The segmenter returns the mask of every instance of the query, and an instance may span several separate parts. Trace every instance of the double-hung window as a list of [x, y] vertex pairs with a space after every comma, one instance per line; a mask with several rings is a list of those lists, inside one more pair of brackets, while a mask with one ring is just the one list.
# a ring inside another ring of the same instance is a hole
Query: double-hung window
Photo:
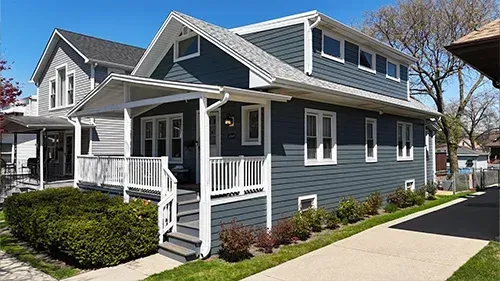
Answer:
[[49, 108], [55, 108], [56, 106], [56, 93], [57, 91], [56, 80], [57, 79], [53, 78], [49, 80]]
[[409, 160], [413, 160], [413, 124], [405, 122], [397, 122], [397, 160], [400, 161]]
[[337, 36], [331, 35], [333, 34], [325, 33], [323, 30], [322, 41], [322, 51], [321, 55], [324, 57], [340, 62], [344, 63], [344, 40]]
[[66, 105], [73, 105], [74, 103], [74, 85], [75, 87], [74, 73], [69, 73], [67, 77], [67, 82], [68, 80], [67, 90]]
[[183, 118], [182, 114], [169, 114], [171, 115], [166, 115], [150, 117], [146, 117], [142, 119], [141, 148], [141, 154], [147, 157], [154, 157], [169, 156], [169, 163], [182, 164], [183, 160]]
[[372, 118], [366, 118], [365, 121], [365, 156], [366, 162], [377, 162], [377, 120]]
[[49, 79], [49, 109], [56, 109], [64, 107], [73, 105], [75, 101], [75, 72], [73, 71], [68, 72], [66, 64], [56, 68], [54, 78]]
[[176, 62], [191, 58], [196, 57], [200, 55], [200, 39], [199, 35], [187, 27], [183, 27], [174, 44], [174, 62]]
[[261, 134], [262, 124], [261, 126], [262, 120], [262, 105], [250, 105], [248, 106], [242, 106], [242, 145], [261, 145]]
[[359, 63], [358, 67], [363, 70], [370, 71], [368, 72], [376, 73], [375, 62], [376, 57], [375, 53], [360, 48], [359, 51]]
[[67, 68], [64, 67], [57, 69], [57, 93], [56, 98], [58, 107], [62, 107], [64, 104], [64, 98], [66, 90], [66, 69]]
[[337, 160], [336, 128], [336, 113], [334, 112], [324, 111], [305, 108], [305, 147], [304, 151], [305, 157], [305, 165], [315, 165], [336, 164]]

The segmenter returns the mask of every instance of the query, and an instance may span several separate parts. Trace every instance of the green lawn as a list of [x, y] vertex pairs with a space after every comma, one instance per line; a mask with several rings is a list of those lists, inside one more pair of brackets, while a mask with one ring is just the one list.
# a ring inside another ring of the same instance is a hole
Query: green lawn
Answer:
[[455, 272], [447, 281], [495, 281], [500, 280], [500, 242], [496, 242], [492, 241], [484, 248], [474, 256]]
[[235, 263], [228, 263], [218, 259], [214, 259], [209, 261], [196, 261], [181, 266], [152, 276], [147, 279], [149, 281], [165, 280], [188, 281], [202, 280], [207, 281], [220, 281], [239, 280], [285, 262], [312, 251], [376, 226], [386, 222], [406, 216], [413, 213], [439, 205], [457, 199], [464, 194], [439, 197], [433, 201], [428, 201], [423, 205], [400, 210], [393, 213], [389, 213], [376, 216], [367, 219], [357, 224], [349, 225], [327, 233], [320, 234], [314, 239], [305, 243], [286, 246], [282, 247], [277, 253], [258, 256], [250, 259]]
[[14, 257], [18, 260], [25, 262], [38, 269], [48, 274], [57, 279], [61, 279], [70, 277], [76, 275], [80, 270], [73, 267], [61, 264], [55, 264], [45, 260], [39, 256], [34, 255], [31, 251], [26, 248], [16, 239], [6, 231], [7, 224], [4, 220], [4, 215], [3, 211], [0, 211], [0, 250], [5, 252]]

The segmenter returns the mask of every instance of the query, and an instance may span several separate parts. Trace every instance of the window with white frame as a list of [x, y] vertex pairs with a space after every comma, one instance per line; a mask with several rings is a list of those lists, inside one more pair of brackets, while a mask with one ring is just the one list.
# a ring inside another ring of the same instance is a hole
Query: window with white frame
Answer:
[[200, 39], [199, 35], [187, 27], [183, 27], [181, 32], [176, 40], [174, 44], [174, 62], [180, 61], [198, 56], [200, 55]]
[[248, 106], [242, 106], [242, 145], [259, 145], [261, 144], [262, 112], [262, 105], [250, 105]]
[[168, 156], [170, 163], [182, 164], [183, 160], [183, 119], [182, 114], [172, 114], [170, 115], [166, 115], [142, 118], [141, 149], [141, 154], [147, 157], [155, 157]]
[[298, 197], [298, 210], [300, 211], [304, 211], [310, 209], [317, 209], [317, 195], [315, 194], [311, 195], [310, 195]]
[[12, 163], [13, 159], [13, 144], [11, 143], [1, 143], [1, 157], [5, 162], [9, 164]]
[[389, 60], [387, 60], [386, 69], [386, 77], [393, 80], [399, 81], [399, 64], [393, 62]]
[[337, 156], [336, 133], [336, 113], [334, 112], [324, 111], [305, 108], [305, 164], [308, 165], [336, 164]]
[[57, 69], [57, 92], [56, 99], [57, 103], [56, 103], [58, 107], [62, 107], [64, 104], [64, 96], [66, 92], [66, 67], [62, 67]]
[[377, 162], [377, 120], [373, 118], [366, 118], [365, 121], [365, 154], [366, 162]]
[[49, 108], [55, 108], [56, 106], [56, 94], [57, 90], [56, 89], [56, 80], [57, 79], [53, 78], [49, 80]]
[[331, 59], [344, 63], [344, 40], [337, 36], [331, 35], [333, 34], [325, 33], [323, 30], [322, 41], [322, 56]]
[[375, 65], [375, 60], [376, 56], [375, 53], [360, 48], [359, 51], [359, 68], [371, 72], [375, 73], [376, 72]]
[[74, 103], [74, 93], [75, 95], [74, 86], [75, 86], [74, 73], [69, 73], [67, 77], [68, 84], [67, 87], [67, 91], [66, 104], [69, 105], [73, 105]]
[[411, 180], [406, 180], [405, 183], [405, 190], [409, 190], [414, 191], [415, 189], [415, 180], [413, 179]]
[[405, 122], [397, 122], [397, 161], [404, 160], [413, 160], [413, 124]]

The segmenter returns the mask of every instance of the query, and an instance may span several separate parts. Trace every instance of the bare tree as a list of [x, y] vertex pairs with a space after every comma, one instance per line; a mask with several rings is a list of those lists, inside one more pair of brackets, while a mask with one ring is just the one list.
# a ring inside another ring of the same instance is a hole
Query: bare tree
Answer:
[[[444, 114], [439, 123], [441, 129], [444, 135], [450, 156], [450, 166], [452, 173], [456, 173], [458, 169], [458, 161], [457, 156], [458, 144], [461, 134], [460, 121], [467, 105], [473, 95], [482, 85], [484, 77], [467, 67], [464, 62], [454, 57], [443, 48], [459, 38], [471, 32], [476, 28], [488, 22], [498, 14], [498, 5], [495, 0], [398, 0], [396, 4], [382, 7], [375, 11], [366, 13], [363, 22], [363, 32], [375, 37], [391, 46], [417, 58], [417, 62], [411, 66], [410, 73], [411, 95], [425, 95], [430, 96], [439, 112]], [[458, 105], [453, 113], [448, 110], [444, 98], [444, 93], [448, 85], [454, 80], [458, 82]]]

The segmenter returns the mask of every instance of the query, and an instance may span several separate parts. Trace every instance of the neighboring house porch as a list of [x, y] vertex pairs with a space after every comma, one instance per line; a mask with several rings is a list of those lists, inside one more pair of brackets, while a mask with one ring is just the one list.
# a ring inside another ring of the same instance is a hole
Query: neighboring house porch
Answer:
[[[112, 74], [67, 115], [76, 117], [75, 126], [81, 126], [81, 118], [97, 116], [124, 116], [124, 156], [89, 156], [75, 148], [75, 183], [81, 187], [121, 193], [127, 202], [130, 196], [157, 199], [160, 221], [160, 243], [163, 243], [163, 237], [168, 231], [170, 238], [178, 229], [178, 221], [182, 228], [192, 227], [192, 232], [185, 231], [178, 236], [191, 234], [189, 238], [181, 237], [194, 243], [195, 257], [208, 255], [211, 251], [212, 230], [211, 211], [212, 206], [263, 198], [267, 203], [267, 225], [271, 226], [272, 219], [270, 209], [271, 144], [270, 140], [271, 128], [270, 115], [272, 102], [285, 102], [289, 100], [288, 96], [229, 87], [224, 87], [156, 80], [131, 76]], [[75, 136], [76, 147], [80, 147], [82, 137], [78, 132]], [[118, 100], [124, 100], [120, 105], [112, 102]], [[168, 252], [176, 249], [163, 249]]]

